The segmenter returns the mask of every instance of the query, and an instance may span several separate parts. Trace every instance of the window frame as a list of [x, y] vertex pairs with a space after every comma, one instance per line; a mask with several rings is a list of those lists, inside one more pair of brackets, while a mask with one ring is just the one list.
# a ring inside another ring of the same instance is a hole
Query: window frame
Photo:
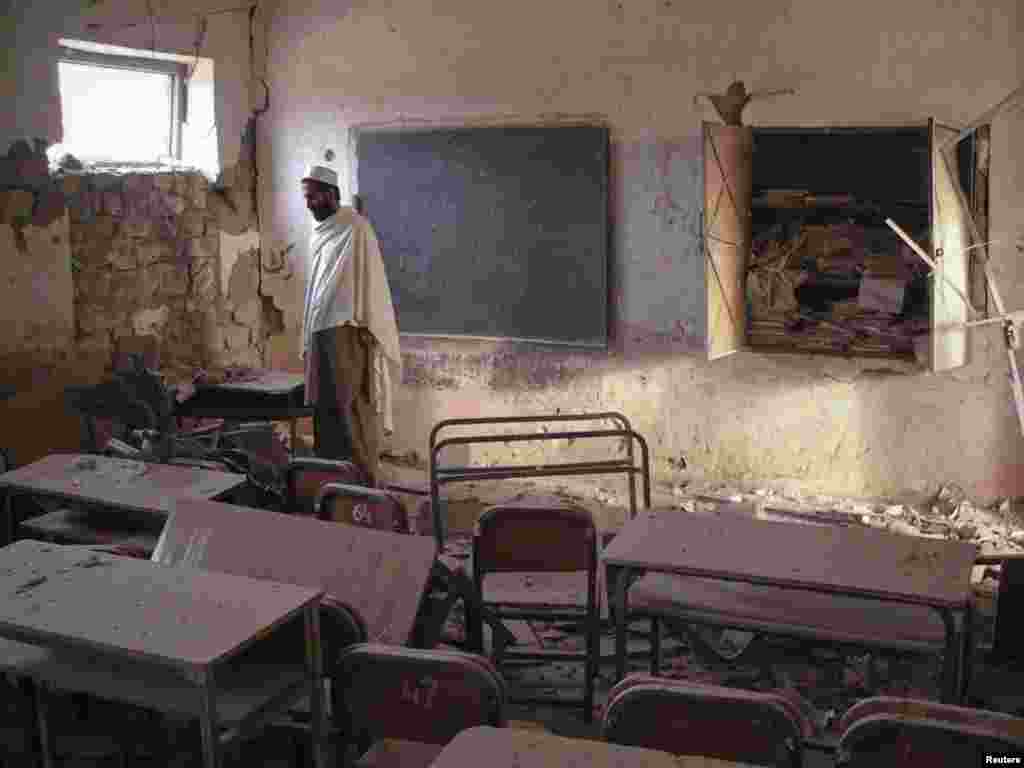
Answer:
[[169, 119], [170, 123], [168, 156], [180, 162], [182, 158], [184, 124], [187, 120], [189, 65], [171, 60], [89, 51], [61, 45], [58, 63], [78, 64], [113, 69], [117, 69], [166, 75], [171, 78]]

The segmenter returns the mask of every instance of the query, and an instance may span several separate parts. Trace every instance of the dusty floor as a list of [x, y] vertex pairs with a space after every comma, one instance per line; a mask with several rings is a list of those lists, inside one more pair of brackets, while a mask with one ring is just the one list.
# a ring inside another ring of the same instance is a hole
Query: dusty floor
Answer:
[[[938, 699], [939, 659], [892, 653], [871, 653], [805, 644], [767, 637], [674, 625], [663, 642], [663, 675], [745, 688], [782, 690], [796, 699], [821, 730], [824, 742], [836, 738], [834, 726], [853, 701], [876, 694]], [[988, 510], [974, 506], [960, 494], [945, 489], [934, 499], [900, 503], [794, 498], [799, 495], [759, 489], [716, 488], [702, 492], [689, 488], [685, 498], [677, 494], [673, 505], [686, 509], [725, 500], [752, 503], [756, 516], [841, 516], [848, 523], [883, 527], [906, 534], [975, 540], [983, 549], [1014, 550], [1024, 542], [1019, 513], [1007, 503]], [[194, 766], [199, 734], [193, 729], [178, 730], [173, 747], [167, 747], [165, 720], [129, 707], [93, 703], [84, 713], [67, 697], [57, 697], [54, 714], [59, 754], [69, 758], [61, 764], [70, 768], [119, 765], [117, 738], [139, 746], [129, 765]], [[994, 575], [979, 567], [974, 577], [983, 622], [981, 646], [968, 699], [970, 705], [1024, 715], [1024, 694], [1019, 684], [1024, 668], [996, 668], [986, 663], [984, 650], [991, 641]], [[579, 706], [509, 704], [509, 719], [536, 722], [556, 734], [599, 739], [601, 709], [613, 677], [613, 638], [610, 629], [602, 637], [602, 661], [593, 723], [584, 724]], [[514, 696], [578, 697], [581, 689], [582, 666], [558, 662], [503, 667]], [[0, 766], [30, 766], [21, 720], [26, 710], [21, 691], [0, 679]], [[296, 763], [295, 730], [273, 728], [242, 746], [236, 765], [290, 766]], [[512, 627], [518, 644], [565, 650], [582, 647], [582, 637], [573, 627], [520, 622]], [[648, 669], [648, 640], [643, 623], [633, 625], [630, 643], [630, 668], [638, 672]], [[466, 564], [470, 540], [453, 532], [448, 549], [451, 565]], [[830, 754], [811, 751], [806, 764], [814, 768], [833, 764]], [[465, 636], [460, 616], [456, 613], [446, 629], [450, 640]]]
[[[828, 647], [816, 648], [772, 638], [681, 627], [671, 629], [664, 643], [664, 675], [754, 689], [781, 689], [798, 698], [808, 713], [821, 725], [826, 738], [835, 735], [832, 726], [854, 700], [879, 693], [937, 699], [938, 660], [904, 655], [844, 653]], [[164, 723], [160, 718], [137, 709], [101, 703], [90, 704], [84, 715], [67, 696], [56, 696], [53, 717], [57, 726], [59, 755], [66, 756], [66, 768], [117, 766], [117, 738], [138, 744], [138, 753], [127, 765], [188, 766], [199, 764], [187, 754], [196, 747], [197, 731], [186, 728], [176, 736], [175, 756], [168, 759]], [[573, 737], [600, 738], [600, 712], [613, 675], [611, 631], [605, 632], [602, 641], [602, 664], [594, 723], [584, 724], [580, 707], [510, 704], [509, 719], [538, 722], [551, 732]], [[566, 662], [504, 667], [514, 698], [527, 694], [548, 697], [576, 697], [580, 692], [581, 667]], [[969, 703], [1009, 712], [1024, 712], [1024, 700], [1019, 684], [1021, 670], [994, 669], [981, 661], [976, 665]], [[25, 711], [22, 693], [8, 682], [0, 683], [0, 766], [29, 766], [21, 721]], [[295, 731], [273, 728], [242, 746], [236, 765], [290, 766], [296, 764]], [[582, 639], [571, 627], [535, 624], [526, 631], [534, 636], [536, 646], [566, 649], [579, 646]], [[647, 669], [647, 640], [642, 624], [634, 624], [630, 645], [630, 667], [639, 672]], [[831, 766], [831, 756], [824, 752], [810, 752], [808, 766]], [[448, 627], [456, 634], [460, 631], [458, 617]], [[524, 637], [523, 627], [517, 627], [517, 637]]]

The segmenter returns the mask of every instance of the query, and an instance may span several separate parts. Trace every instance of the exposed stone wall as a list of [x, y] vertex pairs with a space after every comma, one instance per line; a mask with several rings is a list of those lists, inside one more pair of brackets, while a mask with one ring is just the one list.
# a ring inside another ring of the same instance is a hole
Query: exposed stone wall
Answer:
[[108, 171], [60, 170], [50, 173], [43, 142], [18, 141], [0, 159], [0, 249], [6, 280], [1, 280], [7, 329], [0, 354], [19, 359], [19, 367], [35, 367], [56, 358], [93, 357], [109, 365], [114, 351], [126, 337], [140, 337], [158, 351], [162, 366], [177, 369], [231, 364], [260, 365], [263, 361], [267, 334], [282, 330], [273, 302], [261, 295], [260, 241], [253, 227], [251, 163], [244, 161], [231, 170], [231, 185], [212, 186], [201, 173], [181, 170], [147, 169]]
[[[220, 262], [220, 224], [207, 204], [209, 189], [205, 176], [195, 172], [122, 173], [118, 174], [65, 175], [60, 181], [70, 212], [75, 294], [76, 338], [87, 344], [114, 346], [121, 336], [152, 336], [159, 339], [161, 365], [172, 367], [207, 366], [224, 363], [260, 364], [260, 313], [231, 313], [225, 305]], [[258, 260], [249, 271], [249, 279], [258, 287]]]

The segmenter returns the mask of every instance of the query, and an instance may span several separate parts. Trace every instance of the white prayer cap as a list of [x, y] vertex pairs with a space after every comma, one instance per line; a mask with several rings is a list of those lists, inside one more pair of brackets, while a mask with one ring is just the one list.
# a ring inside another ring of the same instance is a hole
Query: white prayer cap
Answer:
[[335, 187], [339, 186], [337, 173], [333, 170], [324, 166], [314, 165], [309, 165], [301, 181], [313, 180], [324, 183]]

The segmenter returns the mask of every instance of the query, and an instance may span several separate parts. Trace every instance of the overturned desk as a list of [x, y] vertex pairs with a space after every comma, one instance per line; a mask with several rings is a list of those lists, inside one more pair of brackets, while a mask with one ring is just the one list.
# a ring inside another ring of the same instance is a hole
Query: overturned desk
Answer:
[[301, 418], [314, 418], [314, 432], [316, 428], [314, 407], [305, 405], [304, 378], [302, 374], [271, 370], [258, 373], [253, 377], [242, 380], [200, 385], [194, 395], [178, 405], [174, 414], [180, 418], [215, 418], [230, 421], [287, 421], [290, 427], [291, 449], [294, 454], [297, 437], [297, 421]]
[[365, 621], [369, 641], [394, 645], [410, 644], [417, 615], [437, 553], [431, 538], [407, 535], [220, 503], [182, 498], [175, 505], [153, 558], [163, 566], [188, 566], [322, 588], [329, 599], [350, 606]]

